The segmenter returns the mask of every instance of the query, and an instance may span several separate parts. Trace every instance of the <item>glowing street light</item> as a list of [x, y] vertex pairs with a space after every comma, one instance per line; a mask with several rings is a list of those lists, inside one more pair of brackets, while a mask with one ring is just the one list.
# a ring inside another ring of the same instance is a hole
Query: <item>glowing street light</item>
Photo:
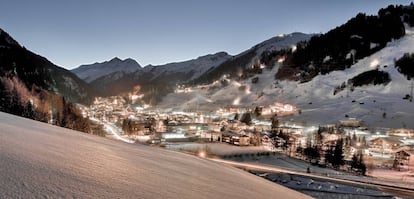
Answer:
[[197, 155], [198, 156], [202, 158], [206, 158], [206, 152], [204, 151], [199, 151]]

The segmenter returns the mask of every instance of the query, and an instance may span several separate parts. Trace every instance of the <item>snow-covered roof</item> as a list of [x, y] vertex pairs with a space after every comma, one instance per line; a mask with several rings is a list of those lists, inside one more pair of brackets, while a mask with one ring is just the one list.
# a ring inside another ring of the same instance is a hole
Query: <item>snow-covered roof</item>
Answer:
[[189, 155], [157, 148], [135, 144], [123, 143], [50, 125], [21, 118], [0, 112], [0, 198], [143, 198], [273, 198], [277, 196], [281, 198], [308, 198], [307, 196], [258, 177], [241, 170], [204, 159]]

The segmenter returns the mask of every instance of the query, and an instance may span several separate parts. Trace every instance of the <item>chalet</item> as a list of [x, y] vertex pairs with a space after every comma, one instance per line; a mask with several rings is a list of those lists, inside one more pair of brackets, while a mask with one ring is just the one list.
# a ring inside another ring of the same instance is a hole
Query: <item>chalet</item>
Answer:
[[249, 143], [255, 146], [259, 146], [261, 143], [261, 132], [259, 131], [247, 129], [244, 129], [239, 132], [240, 135], [243, 135], [249, 137], [250, 139]]
[[131, 130], [130, 134], [139, 135], [149, 135], [151, 132], [150, 126], [148, 122], [144, 121], [136, 120], [132, 120], [130, 124], [130, 130]]
[[239, 136], [234, 136], [232, 137], [233, 141], [234, 146], [235, 145], [242, 146], [246, 146], [250, 145], [250, 137], [245, 135], [241, 135]]
[[213, 142], [217, 142], [215, 141], [220, 142], [222, 139], [222, 134], [221, 132], [209, 130], [209, 131], [202, 132], [200, 135], [200, 139], [203, 140]]
[[364, 126], [363, 122], [362, 120], [358, 120], [354, 118], [350, 118], [346, 120], [340, 120], [340, 126], [343, 127], [359, 127]]
[[227, 143], [236, 145], [241, 146], [246, 146], [250, 145], [250, 137], [246, 135], [243, 135], [229, 131], [226, 131], [222, 132], [222, 141]]
[[379, 137], [374, 139], [369, 142], [369, 152], [372, 152], [384, 154], [394, 154], [395, 151], [403, 145], [403, 142], [398, 139], [399, 138], [393, 137]]
[[395, 153], [395, 163], [394, 167], [398, 168], [399, 170], [403, 169], [405, 170], [409, 170], [414, 168], [414, 150], [410, 149], [412, 150], [400, 150]]
[[239, 136], [239, 134], [229, 131], [223, 131], [222, 134], [222, 142], [227, 142], [225, 143], [233, 144], [233, 142], [232, 137]]

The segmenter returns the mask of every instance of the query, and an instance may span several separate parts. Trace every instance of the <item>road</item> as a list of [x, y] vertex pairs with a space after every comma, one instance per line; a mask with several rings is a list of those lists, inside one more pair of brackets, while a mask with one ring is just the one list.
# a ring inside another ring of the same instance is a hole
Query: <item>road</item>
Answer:
[[367, 187], [376, 188], [388, 193], [392, 193], [398, 196], [403, 197], [410, 197], [410, 198], [414, 197], [414, 189], [406, 187], [401, 187], [390, 185], [380, 183], [382, 182], [377, 182], [366, 180], [360, 179], [362, 180], [356, 180], [342, 179], [310, 173], [295, 171], [274, 167], [249, 163], [245, 163], [232, 161], [213, 158], [208, 158], [213, 161], [222, 163], [238, 168], [246, 170], [250, 170], [268, 172], [283, 173], [290, 174], [318, 179], [333, 182], [345, 184], [362, 187]]
[[89, 118], [92, 120], [99, 123], [100, 124], [104, 125], [104, 130], [106, 130], [109, 134], [113, 135], [115, 139], [128, 143], [134, 143], [134, 141], [128, 139], [120, 136], [120, 135], [122, 131], [115, 125], [109, 122], [105, 121], [98, 120], [97, 118]]

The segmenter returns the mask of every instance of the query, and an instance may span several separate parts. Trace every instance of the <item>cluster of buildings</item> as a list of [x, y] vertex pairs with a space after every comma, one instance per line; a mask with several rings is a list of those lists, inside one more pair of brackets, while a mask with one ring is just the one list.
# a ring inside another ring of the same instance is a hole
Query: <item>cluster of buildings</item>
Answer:
[[128, 103], [128, 99], [118, 96], [105, 98], [96, 98], [93, 104], [89, 107], [82, 108], [84, 115], [95, 120], [107, 122], [115, 125], [122, 129], [123, 136], [138, 140], [143, 137], [147, 137], [146, 141], [153, 143], [188, 141], [219, 142], [225, 142], [231, 144], [243, 146], [252, 145], [259, 145], [260, 135], [258, 132], [269, 130], [270, 126], [262, 123], [258, 121], [254, 121], [250, 126], [234, 118], [237, 113], [242, 109], [238, 108], [225, 108], [213, 113], [205, 114], [198, 112], [175, 112], [165, 113], [154, 111], [144, 111], [141, 106], [133, 106]]
[[[146, 137], [145, 141], [150, 143], [187, 142], [223, 142], [239, 146], [259, 145], [264, 146], [271, 150], [275, 150], [279, 147], [288, 145], [289, 153], [294, 156], [297, 151], [306, 147], [318, 145], [322, 152], [335, 145], [339, 138], [344, 141], [344, 154], [346, 160], [350, 160], [354, 154], [362, 154], [375, 160], [375, 164], [388, 166], [400, 169], [414, 168], [414, 130], [404, 129], [367, 128], [361, 120], [351, 119], [341, 120], [338, 124], [322, 125], [317, 127], [313, 126], [305, 126], [289, 122], [281, 122], [275, 127], [269, 119], [260, 120], [253, 116], [252, 110], [244, 109], [237, 107], [229, 107], [205, 114], [198, 112], [175, 112], [165, 113], [153, 111], [144, 111], [143, 107], [129, 105], [128, 99], [118, 96], [106, 98], [96, 98], [95, 102], [90, 107], [83, 109], [86, 116], [113, 124], [122, 129], [123, 136], [142, 141], [141, 137]], [[275, 103], [274, 106], [261, 107], [260, 114], [266, 113], [273, 114], [282, 110], [289, 111], [295, 111], [295, 107], [287, 104]], [[241, 121], [245, 114], [250, 114], [251, 120], [248, 125]], [[288, 135], [288, 140], [275, 136], [275, 132]]]

